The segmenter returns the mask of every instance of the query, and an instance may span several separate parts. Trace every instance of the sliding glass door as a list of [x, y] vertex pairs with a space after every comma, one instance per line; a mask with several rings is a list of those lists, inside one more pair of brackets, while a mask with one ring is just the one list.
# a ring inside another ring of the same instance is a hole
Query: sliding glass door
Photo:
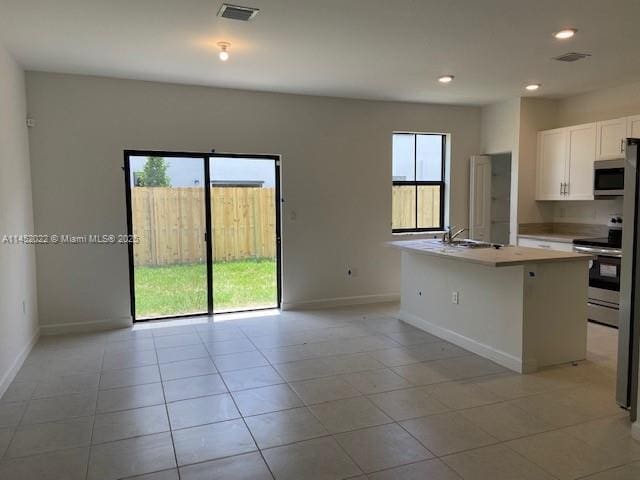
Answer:
[[213, 275], [214, 289], [214, 312], [222, 312], [274, 307], [278, 306], [278, 235], [276, 230], [278, 205], [277, 198], [277, 160], [269, 157], [255, 157], [215, 155], [209, 159], [211, 178], [210, 191], [212, 211]]
[[132, 151], [126, 151], [125, 159], [128, 227], [135, 240], [129, 247], [132, 314], [136, 320], [280, 307], [280, 262], [279, 165], [276, 156]]

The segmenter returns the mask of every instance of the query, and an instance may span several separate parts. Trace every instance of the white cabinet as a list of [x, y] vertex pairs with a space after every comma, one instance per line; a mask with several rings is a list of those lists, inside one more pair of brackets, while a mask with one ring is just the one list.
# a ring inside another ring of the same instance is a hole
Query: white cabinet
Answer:
[[563, 199], [564, 184], [566, 177], [566, 164], [568, 141], [568, 132], [566, 128], [557, 129], [540, 132], [538, 136], [538, 150], [536, 186], [536, 200], [559, 200]]
[[544, 240], [539, 240], [531, 238], [526, 238], [518, 237], [518, 246], [553, 250], [564, 251], [573, 251], [573, 245], [570, 243], [557, 242]]
[[539, 132], [536, 185], [536, 200], [593, 200], [593, 166], [596, 150], [596, 123], [587, 124]]
[[568, 127], [568, 171], [564, 193], [567, 200], [593, 200], [594, 196], [593, 192], [594, 186], [593, 175], [594, 177], [594, 166], [596, 147], [596, 125], [594, 123]]
[[634, 115], [636, 116], [627, 117], [627, 132], [626, 136], [632, 138], [640, 138], [640, 115]]
[[603, 121], [596, 123], [597, 134], [596, 145], [596, 160], [602, 160], [622, 158], [624, 155], [624, 140], [627, 136], [627, 117]]

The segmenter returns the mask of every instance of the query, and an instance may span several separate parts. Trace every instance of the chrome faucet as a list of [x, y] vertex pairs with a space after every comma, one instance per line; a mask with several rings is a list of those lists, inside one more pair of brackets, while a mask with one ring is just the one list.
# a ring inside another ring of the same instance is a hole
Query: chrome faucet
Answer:
[[457, 231], [454, 234], [453, 230], [454, 226], [448, 226], [446, 231], [445, 231], [443, 235], [442, 242], [445, 243], [452, 244], [456, 237], [457, 237], [464, 232], [468, 230], [468, 228], [462, 228]]

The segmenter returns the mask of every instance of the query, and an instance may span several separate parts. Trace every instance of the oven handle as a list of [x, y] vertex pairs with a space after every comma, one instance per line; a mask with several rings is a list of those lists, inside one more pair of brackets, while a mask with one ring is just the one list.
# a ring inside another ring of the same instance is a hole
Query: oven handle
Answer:
[[574, 245], [573, 247], [574, 251], [581, 253], [586, 253], [599, 255], [617, 258], [622, 258], [622, 251], [618, 249], [604, 249], [592, 247], [580, 246]]

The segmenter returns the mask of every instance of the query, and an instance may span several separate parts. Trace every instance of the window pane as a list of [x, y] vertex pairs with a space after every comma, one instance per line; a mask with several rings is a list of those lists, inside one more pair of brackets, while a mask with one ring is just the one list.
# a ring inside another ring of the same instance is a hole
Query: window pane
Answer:
[[392, 207], [392, 229], [411, 228], [416, 228], [416, 219], [415, 215], [416, 211], [416, 186], [393, 186]]
[[418, 186], [418, 228], [437, 228], [441, 226], [440, 211], [440, 186], [436, 185], [429, 185], [425, 186]]
[[417, 135], [416, 143], [416, 174], [417, 180], [426, 181], [438, 181], [442, 180], [442, 135]]
[[415, 180], [415, 166], [414, 162], [415, 156], [414, 134], [393, 134], [392, 155], [392, 162], [393, 164], [392, 173], [394, 181], [411, 181]]

